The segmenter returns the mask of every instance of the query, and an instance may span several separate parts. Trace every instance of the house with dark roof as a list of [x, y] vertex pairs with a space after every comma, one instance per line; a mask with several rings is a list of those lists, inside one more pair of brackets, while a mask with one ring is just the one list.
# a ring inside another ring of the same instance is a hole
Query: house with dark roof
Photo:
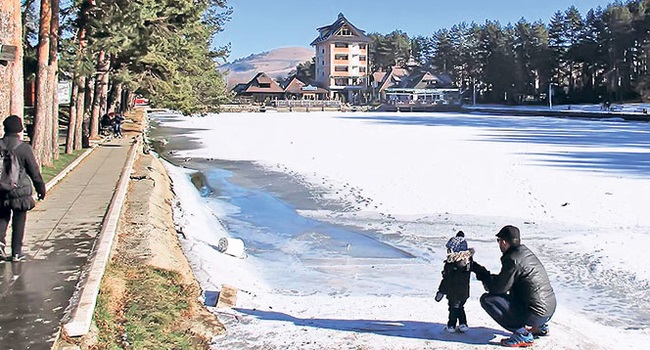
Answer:
[[424, 70], [416, 66], [410, 66], [407, 68], [397, 67], [393, 67], [387, 72], [381, 76], [381, 80], [373, 82], [373, 93], [381, 102], [393, 105], [405, 104], [410, 105], [432, 105], [459, 106], [461, 102], [460, 89], [453, 87], [453, 81], [449, 75], [443, 74], [437, 74], [427, 70]]
[[278, 83], [263, 72], [260, 72], [251, 79], [248, 83], [236, 85], [232, 90], [239, 97], [249, 98], [252, 102], [261, 103], [284, 98], [284, 90]]
[[368, 86], [368, 46], [371, 41], [364, 31], [355, 26], [340, 12], [336, 21], [329, 25], [318, 28], [318, 37], [312, 41], [310, 45], [315, 47], [315, 83], [320, 87], [329, 91], [329, 98], [354, 103], [364, 98], [363, 94]]
[[325, 100], [329, 92], [324, 89], [304, 82], [294, 76], [286, 83], [282, 85], [284, 92], [284, 98], [291, 100]]
[[371, 84], [373, 92], [373, 100], [386, 101], [386, 89], [399, 86], [402, 82], [409, 74], [409, 70], [398, 66], [392, 66], [388, 71], [384, 72], [379, 72], [373, 73], [372, 78]]

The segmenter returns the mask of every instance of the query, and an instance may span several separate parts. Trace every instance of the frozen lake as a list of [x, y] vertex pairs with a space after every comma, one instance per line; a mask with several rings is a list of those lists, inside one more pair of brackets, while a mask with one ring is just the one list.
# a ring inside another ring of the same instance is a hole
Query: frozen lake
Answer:
[[[158, 113], [151, 137], [166, 142], [159, 152], [176, 164], [201, 172], [195, 193], [231, 236], [245, 240], [249, 256], [246, 262], [255, 269], [264, 286], [281, 298], [296, 296], [318, 296], [361, 298], [415, 298], [429, 304], [438, 284], [446, 240], [460, 228], [467, 233], [469, 244], [477, 250], [476, 260], [497, 273], [500, 253], [494, 242], [494, 233], [505, 224], [520, 226], [524, 243], [536, 252], [548, 270], [561, 305], [591, 322], [617, 330], [641, 332], [637, 336], [647, 339], [650, 304], [647, 261], [643, 252], [650, 240], [650, 220], [644, 208], [650, 207], [650, 125], [644, 123], [452, 114], [336, 114], [321, 113], [264, 115], [259, 114], [225, 114], [194, 119]], [[225, 233], [205, 227], [202, 231], [207, 244], [200, 269], [209, 270], [210, 254], [217, 254], [214, 242]], [[431, 327], [423, 323], [414, 329], [415, 338], [435, 339], [437, 335], [417, 332]], [[479, 282], [472, 282], [472, 299], [483, 293]], [[217, 275], [204, 278], [217, 286]], [[244, 307], [241, 313], [260, 317]], [[250, 337], [254, 331], [236, 328]], [[444, 323], [444, 313], [434, 318]], [[499, 329], [484, 329], [486, 334]]]

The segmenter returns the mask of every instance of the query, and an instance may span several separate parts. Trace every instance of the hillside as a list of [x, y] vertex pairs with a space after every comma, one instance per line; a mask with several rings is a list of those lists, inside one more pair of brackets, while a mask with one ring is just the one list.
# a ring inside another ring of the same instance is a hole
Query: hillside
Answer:
[[286, 48], [280, 48], [257, 54], [253, 54], [247, 57], [235, 60], [231, 63], [227, 63], [219, 66], [219, 70], [223, 72], [228, 72], [227, 77], [228, 86], [231, 87], [239, 83], [247, 82], [259, 72], [263, 72], [273, 78], [281, 78], [285, 77], [301, 63], [311, 60], [314, 55], [314, 49], [305, 47], [288, 47]]

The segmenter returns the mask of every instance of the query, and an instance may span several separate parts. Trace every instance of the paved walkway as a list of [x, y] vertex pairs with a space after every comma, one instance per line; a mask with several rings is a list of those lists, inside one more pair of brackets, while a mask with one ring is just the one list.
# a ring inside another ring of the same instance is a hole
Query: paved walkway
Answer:
[[77, 301], [71, 301], [78, 283], [88, 266], [89, 256], [94, 246], [123, 169], [127, 160], [132, 140], [127, 137], [120, 139], [115, 139], [97, 147], [76, 167], [48, 192], [46, 199], [28, 214], [23, 253], [28, 257], [23, 263], [0, 262], [0, 349], [51, 349], [58, 334], [63, 317]]

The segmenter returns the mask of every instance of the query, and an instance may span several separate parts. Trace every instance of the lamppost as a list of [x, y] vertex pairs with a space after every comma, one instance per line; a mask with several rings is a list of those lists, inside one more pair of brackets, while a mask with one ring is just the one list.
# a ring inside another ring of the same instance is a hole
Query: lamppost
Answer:
[[552, 89], [553, 83], [549, 82], [548, 95], [549, 109], [552, 109]]
[[477, 79], [473, 78], [472, 86], [473, 90], [473, 106], [477, 105], [476, 104], [476, 80]]

